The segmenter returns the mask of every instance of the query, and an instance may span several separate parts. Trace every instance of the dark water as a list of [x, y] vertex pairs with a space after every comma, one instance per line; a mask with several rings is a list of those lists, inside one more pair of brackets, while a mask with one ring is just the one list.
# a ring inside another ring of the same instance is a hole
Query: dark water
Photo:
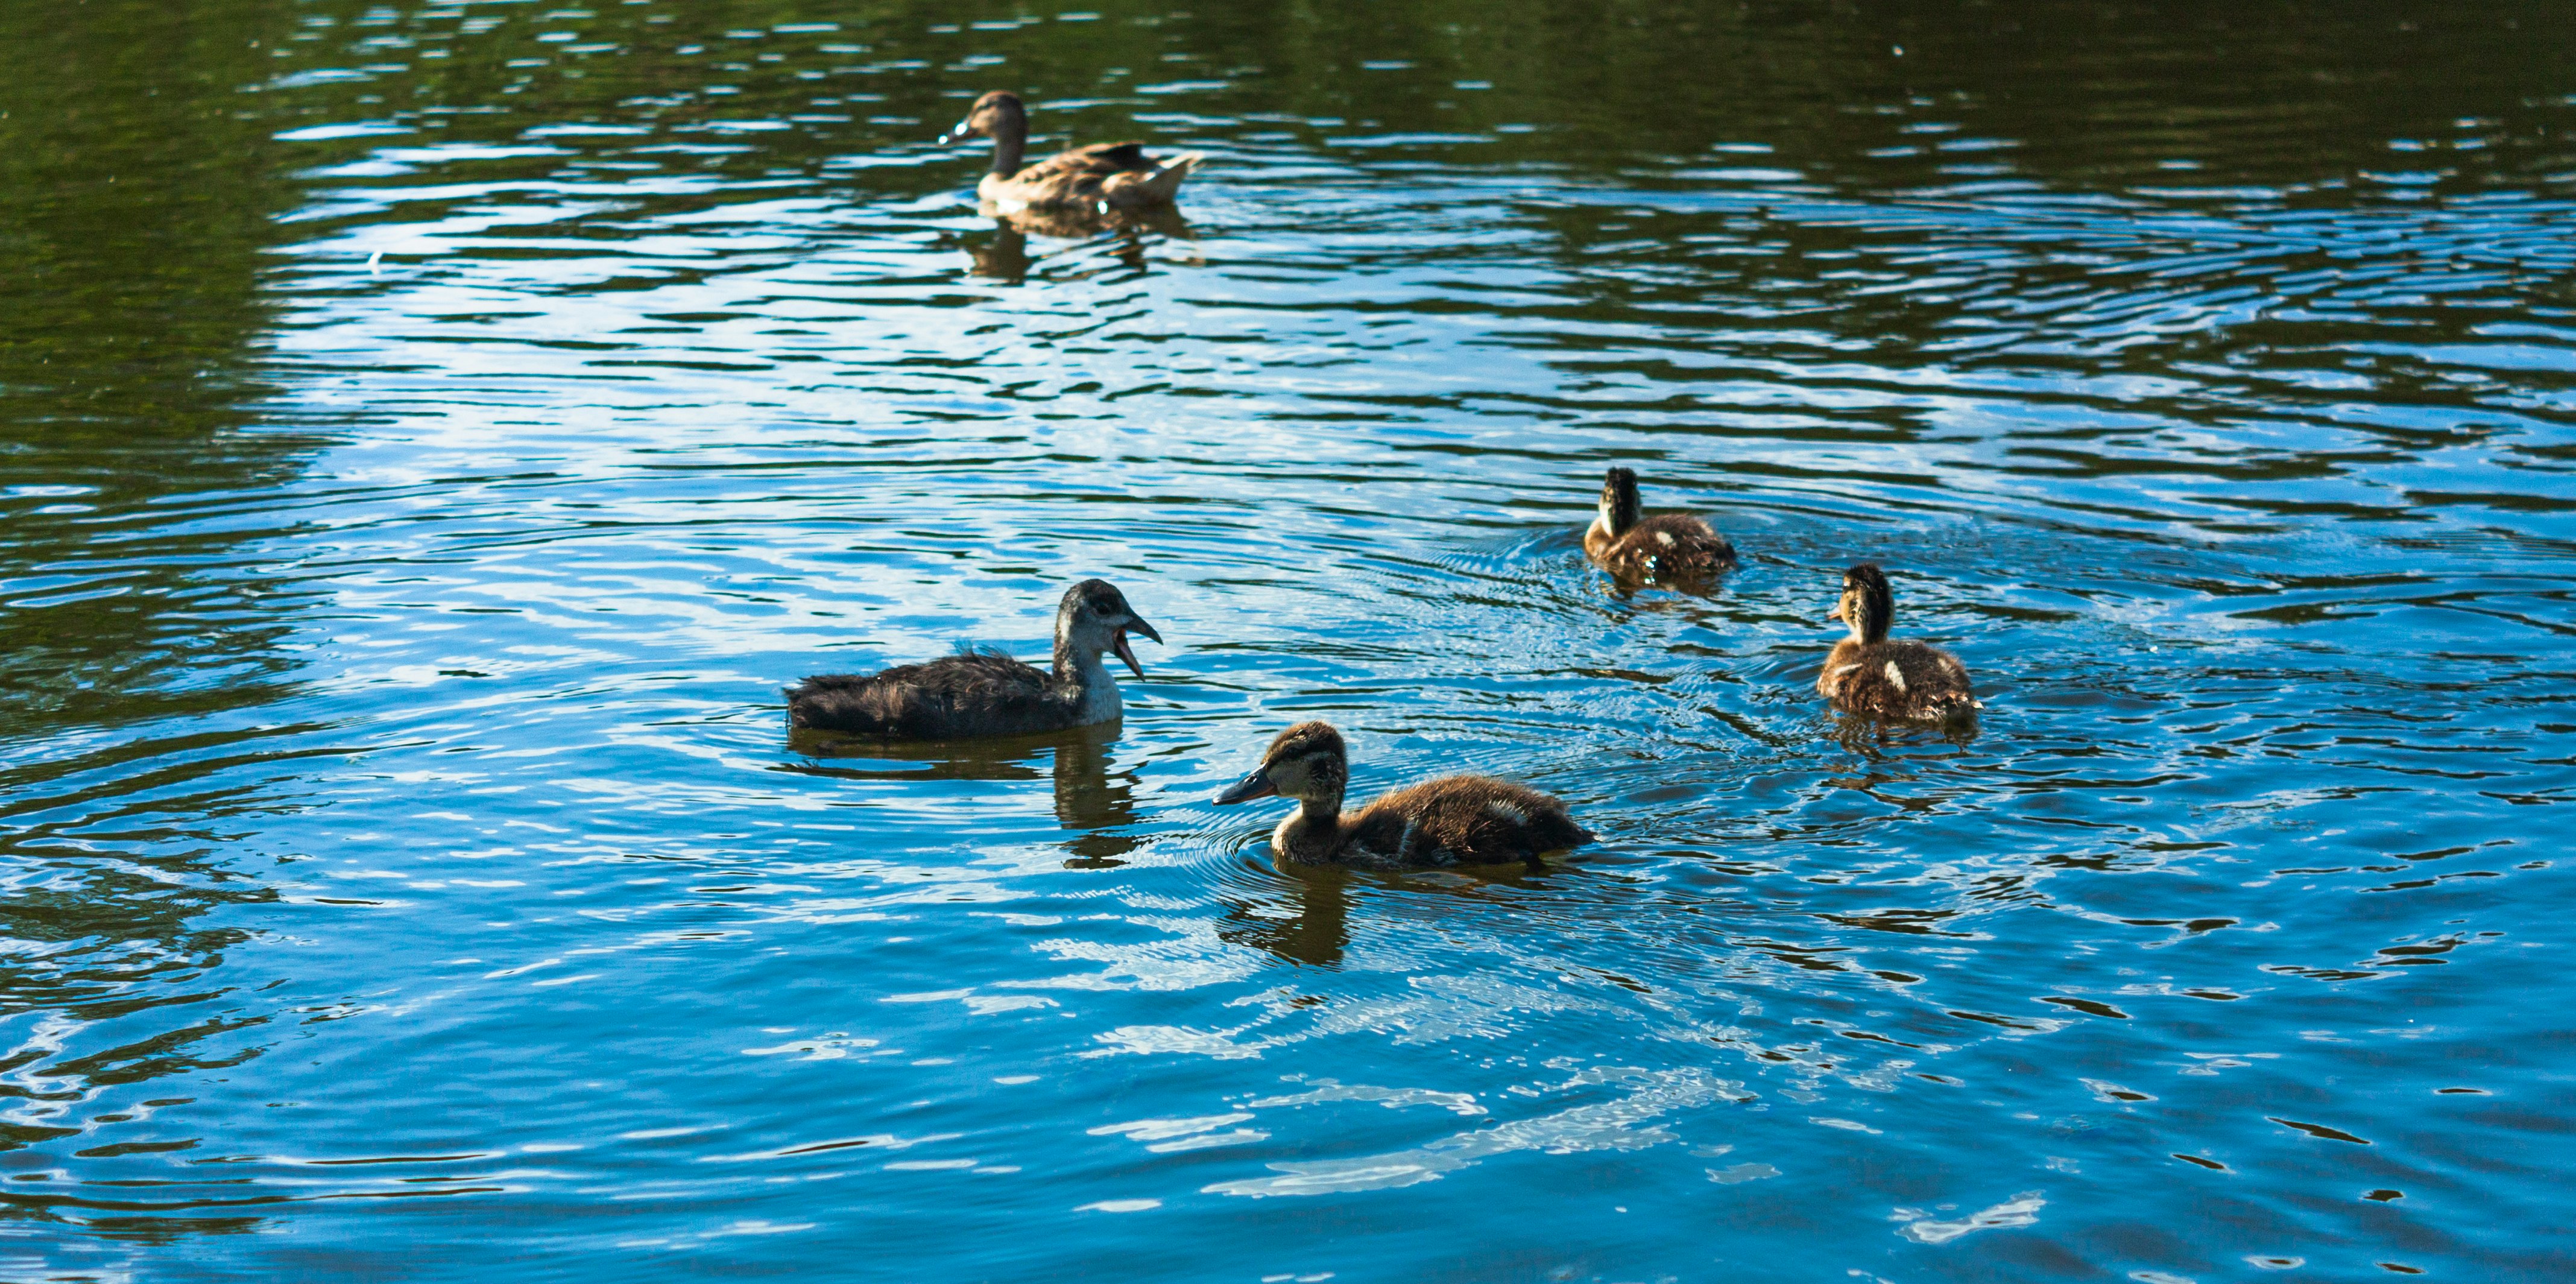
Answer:
[[[2563, 5], [1340, 4], [1067, 13], [886, 3], [266, 4], [0, 5], [0, 689], [5, 938], [0, 1274], [13, 1280], [893, 1278], [979, 1280], [2544, 1280], [2576, 1270], [2566, 1211], [2576, 1093], [2564, 806], [2576, 803], [2576, 41]], [[957, 757], [814, 755], [785, 737], [778, 684], [992, 641], [1038, 655], [1055, 593], [1084, 574], [1113, 577], [1165, 634], [1120, 730]], [[1475, 768], [1562, 793], [1604, 842], [1515, 883], [1283, 875], [1262, 838], [1278, 813], [1206, 805], [1283, 724], [1321, 715], [1351, 733], [1361, 790]], [[1022, 237], [973, 210], [974, 157], [926, 141], [989, 87], [1029, 93], [1048, 141], [1136, 136], [1211, 153], [1175, 228]], [[1905, 629], [1956, 648], [1990, 705], [1974, 740], [1847, 735], [1811, 693], [1840, 566], [1886, 562]], [[1716, 597], [1612, 593], [1576, 540], [1609, 462], [1643, 471], [1650, 505], [1711, 512], [1748, 558]]]

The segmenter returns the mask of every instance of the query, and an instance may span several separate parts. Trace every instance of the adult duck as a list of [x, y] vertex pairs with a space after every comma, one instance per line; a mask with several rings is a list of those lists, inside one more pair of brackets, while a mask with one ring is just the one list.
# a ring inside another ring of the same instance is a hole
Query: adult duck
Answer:
[[1052, 672], [1044, 671], [995, 651], [968, 649], [947, 657], [872, 674], [817, 675], [786, 691], [793, 726], [915, 740], [939, 740], [1036, 733], [1120, 720], [1124, 709], [1118, 685], [1100, 657], [1113, 652], [1140, 680], [1143, 672], [1127, 640], [1131, 631], [1161, 644], [1159, 633], [1132, 610], [1116, 586], [1091, 578], [1066, 589], [1057, 611]]
[[1584, 535], [1586, 553], [1605, 570], [1622, 579], [1654, 581], [1667, 584], [1706, 581], [1737, 566], [1737, 557], [1730, 543], [1703, 518], [1686, 513], [1642, 517], [1636, 473], [1624, 466], [1608, 469], [1599, 498], [1598, 515]]
[[1126, 142], [1075, 147], [1023, 168], [1021, 164], [1029, 133], [1023, 101], [1007, 91], [994, 91], [981, 96], [962, 120], [939, 140], [952, 145], [973, 134], [994, 139], [993, 168], [978, 182], [978, 197], [1002, 208], [1064, 206], [1129, 210], [1170, 205], [1180, 184], [1202, 158], [1198, 153], [1182, 153], [1160, 159], [1146, 155], [1140, 142]]
[[1921, 641], [1888, 638], [1893, 618], [1892, 591], [1882, 570], [1873, 563], [1854, 564], [1845, 574], [1841, 596], [1828, 618], [1845, 622], [1851, 633], [1831, 650], [1817, 681], [1817, 691], [1846, 712], [1899, 721], [1937, 723], [1959, 718], [1982, 706], [1975, 700], [1967, 668], [1952, 654]]
[[1574, 822], [1559, 799], [1510, 782], [1474, 775], [1447, 776], [1388, 793], [1354, 813], [1341, 810], [1349, 772], [1344, 738], [1328, 723], [1310, 720], [1283, 731], [1267, 748], [1260, 767], [1213, 799], [1222, 806], [1278, 795], [1298, 801], [1301, 807], [1275, 827], [1272, 849], [1285, 860], [1305, 864], [1342, 864], [1386, 869], [1539, 864], [1543, 854], [1588, 844], [1594, 836]]

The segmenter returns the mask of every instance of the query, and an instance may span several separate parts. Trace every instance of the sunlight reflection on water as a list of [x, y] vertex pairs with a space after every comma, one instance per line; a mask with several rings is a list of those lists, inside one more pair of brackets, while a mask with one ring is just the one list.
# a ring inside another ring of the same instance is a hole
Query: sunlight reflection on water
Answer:
[[[2317, 20], [2231, 64], [2185, 32], [2075, 4], [1906, 34], [1901, 74], [1868, 19], [1680, 14], [1556, 33], [1582, 56], [1529, 58], [1534, 16], [1505, 3], [1423, 24], [1129, 9], [966, 24], [930, 10], [686, 14], [651, 5], [530, 13], [321, 4], [225, 17], [260, 43], [172, 55], [204, 84], [85, 127], [67, 108], [157, 73], [101, 60], [119, 23], [159, 49], [169, 20], [135, 8], [18, 46], [48, 52], [5, 192], [51, 292], [15, 287], [0, 368], [12, 731], [0, 741], [12, 939], [5, 1131], [11, 1269], [205, 1278], [360, 1275], [476, 1251], [513, 1280], [927, 1263], [970, 1277], [1695, 1278], [1796, 1261], [1823, 1276], [2208, 1278], [2255, 1269], [2550, 1276], [2560, 1082], [2547, 925], [2567, 900], [2535, 823], [2569, 796], [2566, 560], [2575, 357], [2564, 56], [2458, 17], [2363, 86], [2267, 76], [2379, 47], [2375, 19]], [[1167, 632], [1119, 728], [1022, 743], [874, 751], [789, 739], [778, 685], [988, 642], [1036, 655], [1064, 582], [1110, 576]], [[1281, 725], [1336, 721], [1364, 792], [1454, 769], [1497, 773], [1563, 794], [1602, 843], [1517, 880], [1280, 871], [1262, 817], [1206, 804]], [[926, 143], [964, 94], [1005, 81], [1030, 93], [1044, 130], [1210, 151], [1176, 221], [1016, 231], [968, 204], [977, 161]], [[1840, 568], [1873, 558], [1898, 578], [1899, 628], [1958, 650], [1990, 707], [1973, 737], [1848, 735], [1812, 694]], [[1713, 596], [1619, 592], [1584, 565], [1578, 534], [1608, 464], [1643, 472], [1649, 505], [1709, 512], [1746, 561]]]

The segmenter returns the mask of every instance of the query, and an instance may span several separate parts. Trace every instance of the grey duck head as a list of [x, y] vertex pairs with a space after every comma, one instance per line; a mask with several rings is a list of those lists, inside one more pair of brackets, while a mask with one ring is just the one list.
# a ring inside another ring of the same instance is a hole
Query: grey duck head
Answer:
[[1095, 656], [1105, 651], [1115, 653], [1139, 679], [1144, 675], [1126, 637], [1132, 631], [1160, 644], [1164, 641], [1155, 628], [1134, 612], [1118, 589], [1102, 579], [1087, 579], [1069, 587], [1061, 597], [1056, 625], [1058, 649], [1071, 649], [1077, 654]]
[[1260, 767], [1215, 797], [1215, 804], [1232, 804], [1273, 796], [1338, 803], [1348, 783], [1348, 770], [1345, 743], [1336, 729], [1323, 721], [1309, 721], [1292, 726], [1275, 738], [1265, 753]]
[[1893, 622], [1892, 591], [1884, 574], [1876, 564], [1862, 563], [1850, 567], [1845, 574], [1841, 596], [1828, 618], [1845, 622], [1850, 626], [1853, 638], [1872, 645], [1885, 640]]

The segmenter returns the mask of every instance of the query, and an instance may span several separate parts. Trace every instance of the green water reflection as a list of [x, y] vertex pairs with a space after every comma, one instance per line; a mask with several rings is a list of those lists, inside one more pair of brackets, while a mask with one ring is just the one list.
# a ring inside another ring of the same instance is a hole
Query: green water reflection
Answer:
[[[388, 1277], [471, 1259], [512, 1280], [943, 1267], [963, 1278], [1263, 1278], [1684, 1278], [1814, 1262], [1813, 1278], [2232, 1278], [2250, 1269], [2550, 1277], [2560, 977], [2541, 948], [2567, 900], [2535, 827], [2570, 798], [2566, 598], [2576, 52], [2557, 4], [1404, 3], [968, 9], [917, 3], [86, 3], [0, 10], [0, 989], [0, 1261], [25, 1276]], [[1560, 870], [1479, 885], [1278, 870], [1256, 818], [1205, 808], [1208, 783], [1291, 718], [1322, 714], [1364, 739], [1369, 791], [1448, 769], [1498, 770], [1565, 793], [1606, 840]], [[1025, 633], [1061, 583], [1105, 569], [1177, 625], [1123, 726], [1022, 743], [889, 749], [788, 738], [777, 683]], [[975, 214], [976, 151], [929, 142], [976, 92], [1011, 87], [1035, 104], [1041, 144], [1137, 137], [1214, 153], [1170, 219], [1071, 227]], [[1976, 738], [1882, 737], [1813, 707], [1829, 572], [1865, 555], [1905, 567], [1904, 627], [1958, 647], [1993, 690]], [[1709, 599], [1611, 591], [1582, 568], [1574, 536], [1611, 461], [1728, 527], [1748, 566]]]

